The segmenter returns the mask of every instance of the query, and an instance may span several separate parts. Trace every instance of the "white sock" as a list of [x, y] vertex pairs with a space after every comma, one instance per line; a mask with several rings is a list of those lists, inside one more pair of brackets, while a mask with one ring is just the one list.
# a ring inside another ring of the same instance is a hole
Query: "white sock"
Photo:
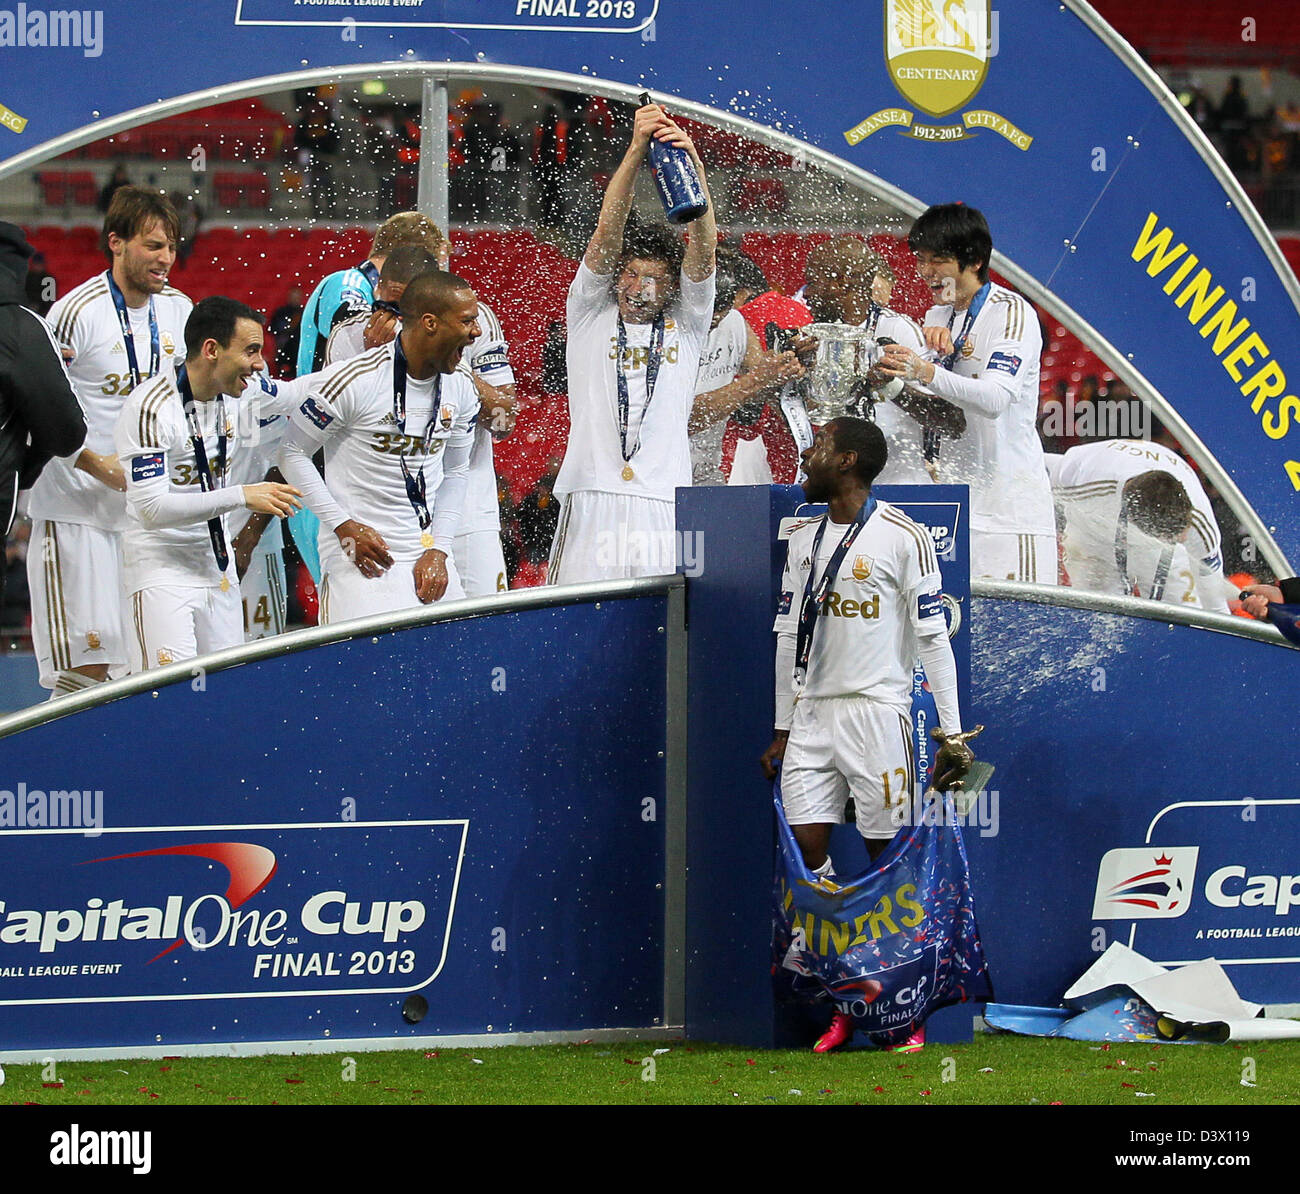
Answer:
[[818, 879], [829, 879], [834, 877], [835, 873], [831, 857], [828, 855], [822, 865], [810, 872]]

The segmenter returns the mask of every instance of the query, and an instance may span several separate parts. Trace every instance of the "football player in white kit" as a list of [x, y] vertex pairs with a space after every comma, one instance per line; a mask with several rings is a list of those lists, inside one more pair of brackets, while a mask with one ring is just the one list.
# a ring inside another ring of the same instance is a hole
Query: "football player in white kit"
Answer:
[[492, 445], [509, 435], [515, 424], [515, 380], [502, 327], [491, 307], [480, 301], [478, 307], [479, 336], [466, 352], [458, 368], [472, 379], [480, 397], [480, 414], [474, 430], [474, 445], [470, 458], [466, 493], [461, 522], [454, 544], [454, 555], [466, 597], [481, 597], [508, 590], [509, 586], [500, 533], [500, 506]]
[[[886, 266], [882, 258], [863, 240], [847, 235], [821, 243], [810, 252], [805, 269], [804, 300], [817, 322], [842, 322], [864, 329], [873, 339], [891, 341], [923, 354], [926, 345], [919, 325], [907, 315], [896, 312], [876, 300]], [[865, 415], [882, 428], [888, 445], [888, 458], [877, 484], [931, 484], [934, 479], [925, 459], [926, 429], [938, 417], [939, 405], [931, 399], [925, 403], [926, 423], [918, 417], [923, 399], [899, 379], [869, 378], [877, 383], [865, 399], [859, 400], [866, 408]], [[947, 407], [948, 420], [965, 420], [958, 409]]]
[[[281, 519], [269, 513], [237, 510], [230, 516], [231, 546], [240, 588], [245, 641], [253, 641], [285, 632], [287, 607], [283, 550], [285, 533]], [[276, 464], [280, 445], [292, 414], [319, 379], [319, 374], [309, 374], [290, 380], [274, 380], [264, 371], [251, 376], [234, 406], [235, 433], [240, 449], [230, 458], [228, 485], [241, 485], [269, 481], [284, 482]]]
[[325, 366], [355, 357], [363, 352], [391, 341], [397, 333], [400, 316], [400, 300], [407, 284], [419, 274], [435, 268], [445, 268], [445, 258], [440, 260], [420, 245], [400, 245], [388, 255], [379, 273], [373, 306], [335, 325], [326, 344], [324, 358]]
[[[321, 623], [331, 623], [463, 596], [451, 546], [460, 521], [479, 396], [470, 378], [456, 370], [463, 354], [479, 335], [477, 296], [464, 280], [435, 269], [415, 278], [402, 296], [402, 330], [392, 342], [322, 372], [318, 384], [294, 413], [280, 453], [280, 469], [288, 481], [297, 486], [321, 522]], [[324, 446], [325, 477], [319, 475], [311, 457]]]
[[300, 506], [298, 490], [275, 481], [228, 487], [229, 469], [241, 446], [227, 398], [241, 395], [253, 373], [264, 369], [262, 317], [246, 305], [224, 297], [209, 297], [196, 305], [185, 327], [186, 359], [173, 380], [162, 374], [135, 388], [119, 412], [114, 443], [127, 479], [127, 523], [123, 538], [123, 567], [133, 622], [133, 671], [147, 670], [241, 643], [244, 637], [238, 580], [225, 515], [241, 507], [284, 518]]
[[1109, 440], [1076, 446], [1062, 455], [1046, 455], [1055, 496], [1066, 518], [1063, 535], [1064, 561], [1072, 587], [1180, 604], [1227, 614], [1229, 585], [1223, 573], [1221, 536], [1210, 501], [1193, 469], [1171, 449], [1149, 441]]
[[115, 425], [124, 403], [135, 388], [155, 375], [170, 379], [180, 358], [191, 300], [166, 283], [175, 259], [180, 222], [168, 198], [142, 188], [127, 185], [114, 192], [101, 233], [111, 268], [71, 290], [48, 313], [88, 426], [84, 448], [73, 457], [51, 460], [32, 488], [28, 507], [34, 523], [27, 559], [34, 647], [42, 685], [58, 696], [125, 673], [130, 661], [130, 620], [124, 607], [121, 536], [127, 524], [126, 482], [114, 448]]
[[[887, 461], [886, 441], [880, 427], [864, 419], [835, 418], [820, 429], [804, 456], [804, 490], [809, 502], [829, 502], [828, 514], [796, 522], [789, 537], [777, 619], [776, 708], [774, 739], [761, 760], [766, 777], [774, 778], [779, 763], [784, 810], [806, 865], [820, 881], [834, 875], [828, 848], [832, 827], [844, 821], [847, 799], [853, 798], [857, 826], [873, 859], [879, 856], [904, 820], [917, 793], [910, 711], [914, 660], [922, 660], [945, 740], [936, 757], [934, 786], [943, 790], [960, 782], [974, 759], [961, 734], [956, 668], [942, 605], [942, 581], [931, 535], [896, 508], [871, 496], [871, 485]], [[839, 1013], [814, 1049], [823, 1053], [852, 1037], [852, 1018]]]
[[547, 583], [560, 584], [671, 573], [676, 568], [674, 490], [692, 482], [688, 427], [700, 357], [708, 336], [713, 311], [716, 228], [712, 201], [704, 214], [690, 224], [684, 258], [679, 235], [666, 227], [642, 227], [624, 236], [636, 179], [652, 137], [687, 150], [707, 192], [704, 168], [690, 139], [657, 104], [637, 109], [631, 143], [606, 190], [598, 222], [566, 300], [570, 431], [565, 457], [554, 489], [564, 503], [550, 558]]
[[[461, 524], [454, 542], [454, 559], [465, 597], [484, 596], [509, 589], [500, 534], [500, 515], [492, 444], [510, 434], [515, 422], [515, 383], [502, 327], [488, 304], [479, 302], [478, 318], [481, 334], [464, 354], [458, 369], [473, 380], [481, 396], [480, 417], [476, 423]], [[419, 246], [401, 246], [389, 256], [380, 275], [374, 312], [354, 317], [336, 327], [325, 350], [327, 365], [352, 358], [369, 348], [391, 341], [398, 331], [398, 305], [409, 281], [438, 264]]]
[[930, 207], [912, 226], [908, 238], [921, 277], [930, 287], [937, 303], [926, 313], [923, 330], [929, 354], [901, 344], [886, 347], [880, 368], [889, 376], [916, 381], [965, 412], [967, 425], [961, 435], [945, 435], [938, 451], [938, 480], [970, 484], [972, 576], [1053, 584], [1057, 582], [1056, 532], [1053, 502], [1036, 425], [1042, 338], [1036, 312], [1025, 298], [989, 280], [992, 240], [983, 214], [963, 203]]
[[753, 330], [734, 306], [738, 288], [736, 276], [723, 265], [719, 256], [713, 314], [708, 340], [701, 358], [689, 425], [694, 485], [726, 485], [721, 460], [723, 438], [728, 416], [743, 404], [761, 399], [788, 379], [802, 376], [804, 371], [794, 354], [789, 352], [767, 355]]

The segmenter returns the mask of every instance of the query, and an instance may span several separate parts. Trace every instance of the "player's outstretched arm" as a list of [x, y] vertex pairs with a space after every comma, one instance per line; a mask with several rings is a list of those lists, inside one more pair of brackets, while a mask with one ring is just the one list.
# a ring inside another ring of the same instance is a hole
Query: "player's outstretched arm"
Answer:
[[606, 189], [596, 227], [583, 259], [588, 270], [597, 275], [612, 274], [622, 249], [625, 226], [632, 204], [637, 173], [644, 158], [651, 136], [666, 118], [658, 105], [648, 105], [637, 110], [631, 142], [622, 161], [613, 174]]

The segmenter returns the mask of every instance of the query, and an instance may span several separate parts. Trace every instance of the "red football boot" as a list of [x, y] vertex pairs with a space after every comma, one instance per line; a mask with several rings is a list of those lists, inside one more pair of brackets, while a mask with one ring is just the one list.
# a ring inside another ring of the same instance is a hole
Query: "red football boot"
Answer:
[[855, 1031], [853, 1019], [850, 1015], [840, 1012], [836, 1012], [827, 1031], [817, 1040], [813, 1047], [813, 1051], [817, 1053], [823, 1053], [831, 1051], [850, 1041]]
[[906, 1041], [898, 1045], [889, 1047], [887, 1051], [895, 1053], [912, 1053], [920, 1051], [925, 1045], [925, 1032], [924, 1025], [918, 1025]]

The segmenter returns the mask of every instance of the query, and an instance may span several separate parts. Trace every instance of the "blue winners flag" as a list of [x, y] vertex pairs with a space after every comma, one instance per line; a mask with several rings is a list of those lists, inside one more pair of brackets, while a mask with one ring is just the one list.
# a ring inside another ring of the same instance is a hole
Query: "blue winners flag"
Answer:
[[881, 1048], [903, 1043], [931, 1012], [954, 1003], [991, 998], [992, 989], [978, 931], [966, 855], [951, 795], [945, 794], [924, 806], [911, 831], [898, 833], [873, 865], [859, 875], [819, 881], [808, 871], [783, 811], [778, 778], [774, 799], [778, 830], [778, 853], [774, 895], [773, 971], [778, 1001], [808, 1002], [829, 999]]

